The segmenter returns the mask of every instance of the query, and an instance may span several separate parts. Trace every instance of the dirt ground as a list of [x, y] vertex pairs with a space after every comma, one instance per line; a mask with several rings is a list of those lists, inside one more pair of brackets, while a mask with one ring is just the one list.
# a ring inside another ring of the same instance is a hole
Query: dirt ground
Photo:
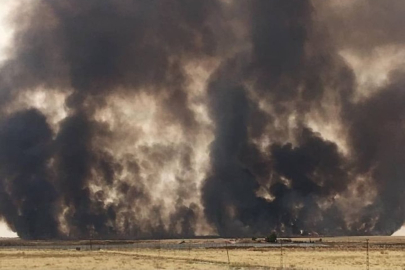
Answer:
[[182, 269], [186, 270], [191, 269], [201, 270], [216, 269], [220, 270], [225, 269], [229, 269], [227, 265], [223, 264], [215, 264], [203, 262], [195, 262], [191, 260], [165, 259], [157, 257], [159, 256], [148, 257], [133, 255], [121, 254], [112, 252], [94, 251], [79, 251], [81, 252], [74, 251], [52, 250], [41, 251], [31, 250], [26, 251], [6, 250], [0, 251], [0, 269], [5, 270], [35, 269], [54, 270], [78, 269], [87, 270], [125, 270], [129, 269], [134, 270], [169, 269]]
[[[93, 251], [86, 251], [47, 249], [27, 249], [23, 250], [16, 247], [9, 247], [0, 249], [0, 269], [16, 270], [21, 269], [43, 269], [47, 270], [60, 269], [90, 269], [94, 270], [109, 269], [132, 269], [141, 270], [164, 269], [194, 269], [198, 270], [247, 269], [274, 269], [282, 266], [286, 269], [349, 270], [366, 269], [367, 259], [366, 238], [342, 237], [344, 238], [326, 238], [322, 241], [326, 245], [322, 247], [302, 247], [264, 248], [231, 248], [205, 248], [177, 250], [161, 249], [104, 249]], [[374, 237], [369, 239], [369, 268], [375, 270], [399, 270], [405, 269], [405, 238]], [[308, 241], [301, 238], [300, 241]]]

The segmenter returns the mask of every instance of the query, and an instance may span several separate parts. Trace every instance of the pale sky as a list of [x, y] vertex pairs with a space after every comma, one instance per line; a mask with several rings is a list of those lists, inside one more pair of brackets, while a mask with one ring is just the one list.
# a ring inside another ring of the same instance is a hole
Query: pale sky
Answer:
[[10, 12], [15, 6], [17, 1], [15, 0], [0, 0], [0, 61], [4, 61], [6, 57], [6, 49], [10, 42], [11, 37], [12, 35], [12, 31], [8, 23], [7, 22], [7, 18], [10, 13]]
[[[0, 65], [6, 58], [6, 49], [9, 44], [12, 35], [12, 31], [7, 23], [7, 17], [10, 13], [11, 9], [16, 5], [16, 0], [0, 0]], [[17, 237], [16, 233], [12, 232], [4, 222], [0, 220], [0, 237]]]
[[405, 226], [402, 227], [402, 228], [393, 234], [393, 236], [405, 236]]

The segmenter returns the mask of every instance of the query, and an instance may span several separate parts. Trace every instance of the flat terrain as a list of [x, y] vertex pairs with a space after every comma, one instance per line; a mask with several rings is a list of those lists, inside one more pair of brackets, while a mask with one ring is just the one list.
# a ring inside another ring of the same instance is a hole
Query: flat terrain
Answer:
[[[21, 242], [17, 241], [12, 245], [3, 246], [0, 250], [0, 269], [96, 269], [143, 269], [147, 270], [156, 269], [250, 269], [274, 269], [282, 266], [286, 269], [308, 269], [349, 270], [366, 269], [367, 259], [366, 237], [341, 237], [337, 238], [322, 238], [322, 242], [317, 242], [310, 246], [289, 246], [289, 243], [278, 244], [271, 246], [260, 245], [248, 239], [231, 240], [227, 239], [187, 240], [183, 241], [179, 240], [128, 242], [120, 242], [121, 246], [114, 242], [99, 242], [93, 243], [93, 250], [84, 250], [84, 242]], [[405, 269], [405, 237], [369, 237], [369, 263], [370, 269], [390, 269], [394, 270]], [[314, 241], [314, 238], [298, 238], [291, 241], [300, 242]], [[74, 245], [81, 245], [80, 251], [75, 250]], [[36, 245], [18, 245], [22, 243], [28, 243]]]

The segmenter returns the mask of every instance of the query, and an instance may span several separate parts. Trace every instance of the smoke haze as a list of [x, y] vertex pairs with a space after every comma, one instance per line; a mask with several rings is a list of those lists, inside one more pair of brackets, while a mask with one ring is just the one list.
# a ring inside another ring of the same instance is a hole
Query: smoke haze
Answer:
[[117, 1], [111, 0], [40, 0], [23, 2], [14, 9], [10, 19], [14, 32], [6, 60], [0, 65], [0, 217], [24, 239], [85, 238], [91, 234], [100, 238], [135, 238], [190, 237], [202, 235], [238, 236], [264, 235], [274, 230], [286, 235], [306, 232], [327, 235], [392, 234], [405, 223], [405, 90], [405, 36], [401, 28], [405, 6], [402, 0], [319, 1], [301, 0], [132, 0]]

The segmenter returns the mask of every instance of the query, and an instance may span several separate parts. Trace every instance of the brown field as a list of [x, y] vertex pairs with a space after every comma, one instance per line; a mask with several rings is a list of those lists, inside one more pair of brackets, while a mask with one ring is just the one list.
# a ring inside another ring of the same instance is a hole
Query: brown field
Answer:
[[[229, 269], [274, 269], [283, 265], [284, 269], [306, 269], [349, 270], [366, 269], [367, 254], [365, 241], [367, 237], [341, 237], [337, 238], [323, 238], [322, 243], [326, 246], [318, 247], [283, 247], [283, 254], [281, 258], [281, 249], [277, 247], [265, 248], [260, 247], [232, 248], [232, 244], [225, 248], [172, 249], [146, 249], [142, 248], [122, 249], [105, 249], [90, 251], [62, 250], [43, 249], [43, 243], [34, 248], [24, 249], [18, 246], [11, 246], [0, 249], [0, 269], [85, 269], [143, 269], [147, 270], [156, 269], [210, 269], [214, 270]], [[369, 262], [370, 269], [390, 269], [394, 270], [405, 269], [405, 237], [370, 237]], [[192, 242], [218, 242], [226, 240], [219, 239], [217, 240], [192, 240]], [[299, 238], [294, 241], [309, 241], [309, 239]], [[236, 240], [247, 244], [250, 240]], [[172, 243], [176, 240], [160, 242], [167, 243]], [[228, 252], [230, 265], [228, 265]]]

